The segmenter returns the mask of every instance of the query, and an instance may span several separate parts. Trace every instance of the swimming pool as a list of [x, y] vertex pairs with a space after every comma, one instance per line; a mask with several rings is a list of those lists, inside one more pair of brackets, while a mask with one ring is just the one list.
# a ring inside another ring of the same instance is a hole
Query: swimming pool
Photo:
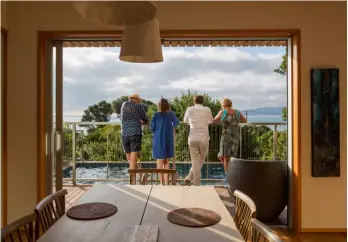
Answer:
[[[77, 183], [84, 184], [91, 184], [102, 181], [108, 183], [127, 184], [129, 181], [128, 167], [128, 163], [124, 162], [111, 163], [91, 162], [82, 162], [76, 164], [76, 177]], [[223, 165], [222, 163], [212, 162], [206, 163], [202, 166], [202, 184], [217, 185], [224, 185], [225, 175]], [[178, 179], [184, 179], [187, 175], [191, 167], [191, 163], [176, 163], [176, 167], [178, 176]], [[63, 177], [66, 180], [73, 177], [72, 167], [71, 166], [63, 170]], [[142, 162], [141, 165], [142, 168], [156, 168], [156, 164], [153, 162]]]

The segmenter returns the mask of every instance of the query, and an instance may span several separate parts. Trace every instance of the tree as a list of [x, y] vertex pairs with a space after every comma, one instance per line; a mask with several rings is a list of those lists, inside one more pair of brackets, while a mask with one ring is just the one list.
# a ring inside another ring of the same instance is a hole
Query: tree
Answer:
[[286, 52], [282, 57], [282, 61], [280, 65], [277, 69], [274, 69], [274, 72], [282, 75], [287, 75], [287, 50]]
[[[193, 100], [195, 95], [199, 95], [198, 94], [197, 92], [192, 92], [190, 89], [186, 92], [188, 93], [182, 92], [181, 96], [177, 97], [176, 97], [172, 100], [171, 101], [171, 107], [172, 111], [174, 111], [179, 119], [179, 120], [183, 120], [187, 108], [194, 105]], [[203, 105], [209, 107], [214, 115], [216, 115], [220, 109], [220, 105], [219, 100], [215, 99], [212, 99], [209, 95], [204, 93], [205, 94], [201, 94], [204, 96], [204, 100]]]
[[88, 107], [88, 109], [84, 110], [84, 114], [82, 117], [81, 121], [84, 122], [109, 122], [111, 116], [113, 112], [111, 104], [105, 101], [98, 102], [100, 103]]
[[[280, 65], [277, 69], [274, 69], [274, 72], [285, 76], [287, 75], [287, 50], [286, 48], [286, 52], [282, 57], [282, 61]], [[282, 110], [282, 119], [285, 121], [287, 121], [287, 109], [285, 106]]]
[[116, 113], [117, 117], [120, 117], [122, 103], [128, 100], [128, 96], [123, 96], [119, 98], [118, 98], [115, 100], [111, 102], [112, 108], [114, 113]]

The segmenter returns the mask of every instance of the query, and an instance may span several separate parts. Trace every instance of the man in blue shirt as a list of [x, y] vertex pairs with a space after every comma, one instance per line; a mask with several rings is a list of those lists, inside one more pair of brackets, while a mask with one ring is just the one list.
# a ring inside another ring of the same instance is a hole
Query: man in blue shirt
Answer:
[[123, 103], [121, 109], [121, 121], [122, 127], [121, 131], [123, 148], [128, 160], [130, 165], [130, 169], [137, 169], [137, 162], [138, 154], [141, 150], [142, 135], [142, 131], [141, 124], [148, 124], [149, 120], [146, 114], [144, 106], [140, 104], [141, 99], [138, 94], [133, 94], [129, 96], [129, 100]]

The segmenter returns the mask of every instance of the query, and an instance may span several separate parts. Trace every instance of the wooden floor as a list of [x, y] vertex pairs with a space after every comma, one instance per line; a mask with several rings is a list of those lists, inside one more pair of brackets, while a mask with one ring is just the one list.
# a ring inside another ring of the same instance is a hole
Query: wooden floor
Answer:
[[[300, 233], [296, 235], [286, 228], [271, 228], [286, 242], [290, 241], [293, 242], [347, 242], [347, 233]], [[68, 193], [66, 197], [66, 209], [70, 208], [78, 198], [84, 194], [91, 186], [64, 186], [64, 189], [68, 189]], [[229, 212], [233, 215], [234, 211], [233, 206], [228, 198], [229, 198], [227, 190], [220, 188], [216, 188], [217, 191]]]
[[[345, 233], [300, 233], [296, 235], [286, 228], [276, 228], [272, 226], [269, 227], [278, 234], [284, 241], [305, 242], [346, 242], [347, 240], [347, 234]], [[219, 195], [221, 199], [232, 216], [234, 216], [235, 211], [234, 209], [234, 205], [230, 197], [226, 188], [218, 187], [216, 187], [216, 190]], [[280, 219], [282, 219], [282, 216], [280, 216]]]

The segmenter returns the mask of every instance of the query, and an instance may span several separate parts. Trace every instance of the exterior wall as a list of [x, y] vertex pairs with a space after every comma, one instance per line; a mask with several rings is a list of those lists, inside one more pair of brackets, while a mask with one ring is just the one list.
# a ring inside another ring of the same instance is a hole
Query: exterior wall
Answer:
[[[346, 192], [347, 188], [346, 181], [347, 160], [346, 147], [347, 88], [346, 45], [346, 2], [217, 2], [158, 2], [160, 29], [173, 30], [193, 29], [197, 30], [228, 29], [301, 29], [301, 104], [301, 120], [302, 134], [301, 138], [302, 200], [302, 227], [306, 229], [315, 228], [346, 228]], [[30, 211], [36, 204], [36, 197], [37, 128], [37, 30], [111, 30], [116, 28], [86, 22], [77, 15], [69, 2], [8, 2], [9, 55], [8, 60], [8, 200], [8, 217], [9, 222]], [[341, 178], [311, 178], [311, 144], [310, 67], [340, 67], [340, 78], [341, 158]]]

